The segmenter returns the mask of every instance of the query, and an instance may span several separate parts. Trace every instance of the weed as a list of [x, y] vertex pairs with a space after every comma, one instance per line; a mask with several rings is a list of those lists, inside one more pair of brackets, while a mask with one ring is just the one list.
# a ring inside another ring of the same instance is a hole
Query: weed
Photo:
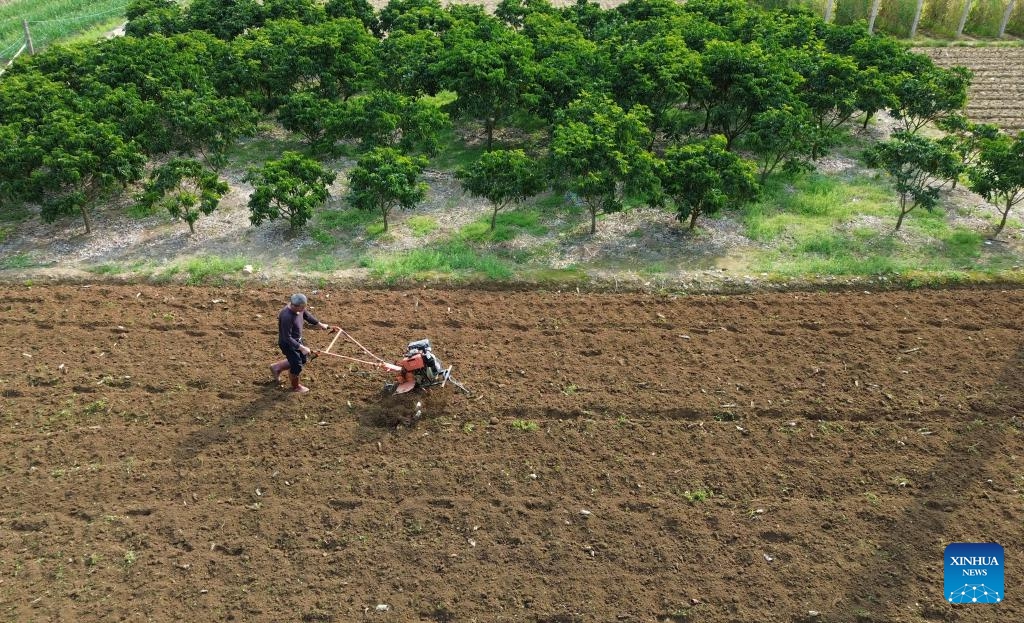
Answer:
[[126, 568], [134, 565], [137, 560], [137, 552], [131, 549], [126, 551], [123, 557], [123, 561]]
[[534, 432], [539, 430], [539, 426], [535, 421], [520, 419], [514, 419], [510, 425], [512, 429], [527, 432]]
[[575, 394], [579, 391], [579, 387], [577, 385], [570, 383], [560, 391], [565, 395], [570, 396]]
[[37, 265], [35, 261], [26, 253], [19, 253], [0, 259], [0, 270], [15, 269], [21, 269], [30, 268]]
[[86, 415], [94, 415], [106, 412], [108, 408], [108, 403], [103, 399], [91, 402], [83, 407], [83, 413]]
[[688, 490], [684, 491], [681, 495], [688, 501], [691, 503], [696, 503], [704, 501], [713, 497], [713, 493], [710, 489], [700, 488], [692, 491]]
[[880, 499], [878, 495], [872, 492], [865, 492], [865, 496], [868, 502], [873, 505], [877, 505], [880, 503]]
[[463, 432], [468, 433], [466, 434], [473, 432], [475, 428], [475, 424], [471, 422], [465, 422], [462, 427]]
[[818, 428], [821, 434], [824, 435], [839, 434], [845, 432], [845, 427], [841, 424], [834, 422], [824, 421], [819, 423]]
[[87, 567], [97, 567], [102, 560], [102, 555], [95, 553], [89, 553], [84, 557], [84, 562]]
[[392, 282], [399, 279], [432, 277], [438, 275], [463, 276], [477, 276], [492, 280], [507, 280], [513, 273], [507, 264], [489, 253], [483, 253], [462, 243], [443, 243], [409, 251], [391, 256], [367, 258], [364, 263], [370, 270], [372, 276]]
[[409, 228], [414, 237], [424, 237], [438, 229], [439, 225], [435, 219], [424, 215], [415, 215], [410, 217], [405, 221], [405, 225]]
[[223, 282], [225, 276], [241, 272], [249, 263], [246, 259], [240, 257], [224, 258], [217, 256], [199, 256], [183, 261], [177, 268], [188, 274], [186, 281], [189, 285], [199, 285], [214, 280]]

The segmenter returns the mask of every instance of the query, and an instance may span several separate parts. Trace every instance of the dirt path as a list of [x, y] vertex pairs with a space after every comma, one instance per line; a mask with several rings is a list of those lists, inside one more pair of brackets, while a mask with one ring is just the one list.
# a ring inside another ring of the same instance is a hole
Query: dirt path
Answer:
[[[316, 312], [390, 359], [411, 339], [428, 337], [474, 395], [436, 393], [426, 398], [426, 418], [411, 429], [381, 425], [409, 407], [377, 398], [383, 378], [376, 372], [318, 360], [307, 373], [313, 394], [296, 398], [266, 382], [264, 369], [275, 356], [273, 318], [286, 291], [95, 285], [4, 288], [0, 312], [0, 352], [7, 363], [0, 379], [0, 620], [23, 621], [786, 621], [1020, 620], [1021, 516], [1024, 341], [1024, 290], [673, 297], [470, 291], [321, 291], [312, 297]], [[1007, 600], [998, 606], [955, 607], [942, 602], [942, 548], [955, 541], [997, 541], [1006, 548]]]

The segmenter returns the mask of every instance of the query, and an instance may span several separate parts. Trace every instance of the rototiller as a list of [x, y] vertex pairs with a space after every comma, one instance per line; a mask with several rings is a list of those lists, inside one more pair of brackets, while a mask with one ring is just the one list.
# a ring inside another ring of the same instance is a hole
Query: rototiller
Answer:
[[[444, 367], [438, 357], [432, 353], [430, 339], [423, 339], [410, 342], [403, 357], [394, 363], [389, 362], [371, 352], [344, 330], [340, 329], [325, 350], [313, 351], [314, 356], [324, 355], [368, 365], [394, 374], [393, 381], [386, 384], [384, 390], [389, 394], [403, 394], [416, 390], [424, 390], [438, 386], [443, 387], [449, 383], [470, 395], [469, 390], [453, 378], [451, 373], [453, 366]], [[330, 352], [341, 335], [354, 344], [374, 361]]]

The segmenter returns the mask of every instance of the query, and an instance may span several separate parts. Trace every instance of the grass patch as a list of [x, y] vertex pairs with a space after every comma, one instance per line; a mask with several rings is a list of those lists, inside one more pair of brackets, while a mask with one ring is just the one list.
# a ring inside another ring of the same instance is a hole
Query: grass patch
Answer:
[[371, 211], [352, 208], [343, 210], [323, 210], [317, 213], [315, 226], [330, 230], [354, 231], [364, 227], [368, 224], [374, 222], [378, 217], [378, 213]]
[[410, 217], [405, 221], [405, 225], [410, 229], [413, 236], [418, 237], [424, 237], [437, 230], [439, 226], [436, 220], [431, 217], [423, 215], [415, 215]]
[[371, 238], [379, 236], [383, 230], [383, 222], [378, 222], [379, 216], [376, 212], [356, 209], [324, 210], [317, 213], [310, 227], [310, 237], [319, 244], [326, 247], [334, 247], [339, 241], [338, 233], [353, 235], [363, 234]]
[[313, 272], [333, 272], [337, 270], [351, 266], [351, 262], [346, 262], [339, 258], [328, 253], [323, 253], [308, 258], [304, 258], [301, 263], [303, 269]]
[[456, 235], [458, 239], [474, 243], [497, 242], [505, 242], [513, 239], [520, 233], [525, 233], [536, 236], [540, 236], [548, 233], [548, 227], [541, 222], [541, 214], [535, 210], [525, 209], [503, 213], [499, 212], [497, 216], [494, 230], [490, 230], [490, 213], [480, 219], [462, 227]]
[[135, 272], [141, 269], [146, 265], [146, 261], [137, 261], [130, 264], [116, 263], [117, 262], [106, 263], [88, 267], [86, 268], [87, 272], [98, 275], [105, 276], [118, 275], [126, 273]]
[[25, 253], [18, 253], [0, 259], [0, 270], [15, 269], [21, 269], [30, 268], [38, 265], [38, 263], [33, 260], [29, 254]]
[[983, 254], [984, 234], [962, 228], [951, 229], [944, 210], [916, 210], [908, 216], [903, 227], [912, 242], [905, 242], [906, 236], [893, 235], [897, 214], [895, 193], [884, 180], [860, 176], [841, 178], [812, 173], [802, 176], [769, 180], [763, 200], [742, 209], [741, 216], [749, 237], [771, 247], [754, 258], [750, 269], [785, 276], [833, 275], [837, 276], [904, 275], [920, 271], [940, 275], [945, 284], [969, 278], [966, 271], [992, 274], [1010, 265], [1010, 260], [997, 253]]
[[481, 277], [491, 280], [507, 280], [512, 274], [510, 267], [503, 261], [491, 254], [481, 252], [463, 243], [455, 242], [435, 245], [398, 254], [365, 258], [361, 264], [368, 268], [372, 276], [390, 282], [405, 279], [419, 279], [440, 276], [469, 277]]
[[166, 271], [165, 276], [169, 278], [181, 273], [186, 275], [185, 282], [190, 285], [196, 285], [213, 282], [223, 282], [227, 276], [239, 273], [249, 262], [244, 258], [239, 257], [227, 258], [216, 256], [197, 256], [183, 261], [173, 266]]
[[308, 151], [309, 147], [305, 142], [294, 139], [283, 139], [265, 134], [260, 134], [247, 140], [243, 140], [232, 145], [225, 154], [227, 161], [232, 167], [244, 170], [251, 166], [261, 165], [270, 160], [278, 158], [286, 151], [295, 151], [304, 153]]
[[449, 128], [441, 133], [439, 151], [429, 160], [430, 168], [446, 170], [456, 170], [474, 163], [486, 150], [486, 141], [482, 141], [477, 145], [471, 147], [466, 145], [458, 136], [454, 129]]

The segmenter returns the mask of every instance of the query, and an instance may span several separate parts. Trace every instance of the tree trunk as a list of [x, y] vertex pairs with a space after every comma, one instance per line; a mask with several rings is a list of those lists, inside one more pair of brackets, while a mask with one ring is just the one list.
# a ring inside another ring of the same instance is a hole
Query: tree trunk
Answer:
[[84, 221], [86, 233], [91, 233], [91, 220], [87, 208], [85, 204], [80, 206], [80, 211]]
[[188, 225], [190, 230], [190, 234], [194, 235], [195, 234], [194, 221], [192, 220], [188, 220], [186, 221]]
[[994, 238], [998, 236], [1001, 232], [1006, 224], [1011, 207], [1012, 206], [1008, 205], [1006, 207], [1002, 212], [1002, 217], [1000, 222], [992, 236]]
[[496, 227], [496, 217], [499, 210], [499, 206], [495, 205], [492, 215], [490, 229], [493, 233]]
[[960, 38], [962, 35], [974, 0], [964, 0], [964, 5], [957, 29], [956, 34], [956, 38]]
[[880, 5], [880, 0], [873, 0], [872, 3], [869, 17], [868, 30], [868, 34], [873, 34], [874, 25], [879, 11]]
[[1005, 31], [1016, 4], [1016, 0], [1010, 0], [1002, 17], [998, 34], [998, 37], [1001, 38], [1005, 35]]
[[698, 217], [701, 211], [695, 207], [691, 208], [691, 212], [689, 222], [689, 229], [692, 230], [694, 229]]
[[489, 152], [492, 150], [493, 137], [494, 125], [495, 125], [493, 117], [488, 117], [485, 121], [486, 134], [487, 136], [486, 151]]
[[825, 0], [824, 16], [823, 18], [826, 23], [831, 22], [835, 3], [835, 0]]
[[865, 113], [865, 116], [864, 121], [862, 126], [862, 130], [866, 130], [867, 127], [873, 115], [869, 113]]
[[900, 206], [901, 212], [899, 217], [894, 231], [899, 231], [901, 227], [906, 215], [913, 209], [913, 205], [909, 210], [906, 206], [907, 200], [906, 195], [902, 195], [900, 199]]
[[597, 207], [590, 207], [591, 219], [591, 227], [590, 231], [591, 235], [596, 234], [596, 225]]
[[382, 208], [383, 220], [383, 231], [387, 233], [388, 227], [388, 215], [389, 209], [385, 207]]
[[915, 37], [919, 25], [922, 12], [923, 8], [924, 0], [917, 0], [916, 5], [915, 11], [909, 35], [911, 39]]

